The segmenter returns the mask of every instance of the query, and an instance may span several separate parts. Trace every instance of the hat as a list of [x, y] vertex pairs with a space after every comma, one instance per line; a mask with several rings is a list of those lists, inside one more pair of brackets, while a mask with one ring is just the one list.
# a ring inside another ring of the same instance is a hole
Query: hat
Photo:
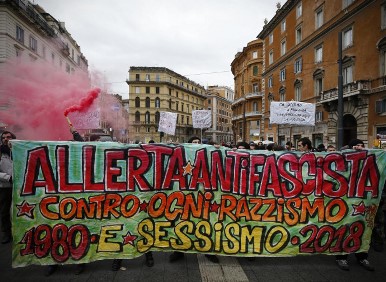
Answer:
[[362, 140], [358, 139], [353, 139], [348, 143], [350, 144], [348, 144], [350, 148], [353, 148], [353, 146], [358, 146], [356, 145], [360, 144], [364, 145], [364, 142]]
[[250, 145], [254, 145], [255, 147], [256, 143], [252, 141], [251, 143], [250, 141]]

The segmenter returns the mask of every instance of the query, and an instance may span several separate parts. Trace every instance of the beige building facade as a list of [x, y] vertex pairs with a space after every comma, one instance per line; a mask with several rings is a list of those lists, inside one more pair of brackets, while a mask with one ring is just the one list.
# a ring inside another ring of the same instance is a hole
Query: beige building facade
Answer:
[[234, 91], [230, 88], [226, 86], [209, 86], [207, 89], [207, 98], [205, 101], [205, 109], [211, 110], [212, 116], [212, 127], [206, 130], [204, 135], [207, 140], [210, 141], [216, 142], [221, 144], [225, 143], [233, 143], [234, 141], [233, 137], [232, 122], [232, 103], [234, 99]]
[[[187, 142], [192, 135], [200, 136], [202, 130], [193, 128], [192, 117], [192, 111], [204, 109], [204, 102], [206, 99], [206, 92], [204, 87], [173, 71], [164, 67], [142, 67], [130, 66], [127, 82], [129, 86], [129, 130], [128, 128], [129, 139], [134, 142], [146, 142], [153, 140], [156, 142], [165, 142], [171, 139], [180, 143]], [[177, 113], [177, 121], [175, 135], [169, 136], [158, 131], [160, 112], [170, 112]]]
[[[337, 145], [338, 110], [339, 32], [342, 36], [342, 49], [343, 111], [343, 145], [353, 138], [360, 138], [371, 147], [376, 134], [386, 134], [386, 74], [385, 70], [386, 32], [386, 2], [379, 0], [306, 1], [296, 0], [289, 0], [281, 7], [258, 35], [264, 42], [264, 93], [266, 98], [265, 105], [268, 110], [264, 116], [265, 121], [264, 132], [273, 136], [273, 140], [281, 144], [291, 140], [295, 145], [300, 137], [309, 137], [315, 147], [322, 143]], [[269, 124], [269, 109], [271, 101], [292, 101], [290, 100], [312, 103], [316, 105], [315, 126], [296, 126]]]

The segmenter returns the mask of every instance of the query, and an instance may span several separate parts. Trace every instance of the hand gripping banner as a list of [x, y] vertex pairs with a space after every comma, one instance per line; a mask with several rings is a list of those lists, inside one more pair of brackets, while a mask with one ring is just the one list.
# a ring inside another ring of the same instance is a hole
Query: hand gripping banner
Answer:
[[128, 145], [116, 143], [51, 142], [13, 141], [14, 168], [13, 205], [13, 266], [84, 263], [97, 260], [115, 258], [131, 259], [150, 251], [175, 251], [236, 256], [289, 256], [309, 254], [324, 254], [328, 255], [368, 251], [375, 216], [385, 181], [385, 152], [381, 150], [348, 151], [327, 153], [276, 152], [217, 149], [208, 145], [185, 144], [176, 146], [158, 144]]

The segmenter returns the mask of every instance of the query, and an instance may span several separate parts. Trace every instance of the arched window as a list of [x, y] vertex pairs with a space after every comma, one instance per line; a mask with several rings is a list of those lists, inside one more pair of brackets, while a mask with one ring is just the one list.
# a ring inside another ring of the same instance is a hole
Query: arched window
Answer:
[[258, 108], [257, 102], [253, 102], [253, 111], [256, 112], [258, 111], [257, 107]]
[[148, 110], [145, 114], [145, 123], [148, 124], [150, 123], [150, 113]]
[[135, 114], [135, 120], [136, 122], [140, 122], [140, 113], [138, 110]]
[[285, 97], [286, 91], [285, 87], [280, 87], [279, 92], [280, 101], [282, 102], [286, 101], [286, 95]]
[[160, 113], [157, 111], [155, 114], [155, 120], [156, 124], [158, 124], [160, 119]]
[[141, 98], [137, 97], [135, 99], [135, 107], [138, 108], [140, 107], [140, 99]]
[[155, 108], [160, 108], [160, 99], [157, 97], [155, 100]]
[[145, 107], [148, 108], [150, 108], [150, 98], [148, 97], [146, 97], [145, 103]]

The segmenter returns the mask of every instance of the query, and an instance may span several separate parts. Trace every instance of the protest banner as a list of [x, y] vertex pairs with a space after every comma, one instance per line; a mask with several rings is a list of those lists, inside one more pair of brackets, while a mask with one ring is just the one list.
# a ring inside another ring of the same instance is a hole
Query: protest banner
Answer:
[[311, 126], [315, 125], [315, 104], [295, 101], [287, 102], [276, 102], [272, 101], [270, 108], [270, 124], [280, 124], [303, 125], [307, 125]]
[[167, 112], [160, 112], [160, 117], [158, 129], [158, 132], [163, 132], [170, 135], [174, 135], [175, 133], [177, 118], [177, 113]]
[[13, 196], [13, 245], [12, 266], [18, 267], [34, 264], [40, 265], [82, 263], [98, 260], [117, 258], [128, 259], [137, 257], [149, 251], [176, 251], [235, 256], [289, 256], [309, 254], [336, 254], [368, 251], [374, 220], [385, 180], [386, 151], [380, 150], [370, 150], [318, 153], [251, 151], [235, 151], [223, 148], [216, 150], [213, 146], [192, 144], [176, 145], [151, 144], [133, 145], [114, 143], [104, 143], [21, 141], [15, 140], [13, 144], [14, 169]]
[[209, 110], [193, 110], [192, 112], [192, 116], [193, 128], [202, 128], [200, 129], [206, 128], [210, 128], [212, 125], [212, 120], [211, 111]]
[[77, 111], [72, 112], [67, 115], [70, 119], [73, 126], [77, 129], [92, 129], [99, 128], [100, 126], [100, 109], [97, 107], [92, 107], [83, 112]]

